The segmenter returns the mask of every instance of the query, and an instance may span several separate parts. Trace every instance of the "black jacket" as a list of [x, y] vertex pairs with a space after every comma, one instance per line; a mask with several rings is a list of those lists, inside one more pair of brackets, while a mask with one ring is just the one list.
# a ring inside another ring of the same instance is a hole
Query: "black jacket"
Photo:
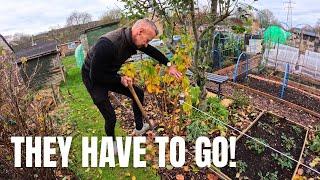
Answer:
[[121, 28], [114, 31], [108, 33], [102, 36], [97, 42], [89, 51], [87, 54], [85, 62], [83, 66], [83, 71], [89, 74], [90, 79], [93, 84], [98, 84], [102, 85], [108, 83], [121, 82], [121, 78], [117, 73], [124, 62], [139, 50], [145, 53], [158, 61], [162, 64], [167, 64], [168, 60], [161, 52], [151, 45], [138, 49], [135, 45], [132, 40], [131, 32], [131, 28]]

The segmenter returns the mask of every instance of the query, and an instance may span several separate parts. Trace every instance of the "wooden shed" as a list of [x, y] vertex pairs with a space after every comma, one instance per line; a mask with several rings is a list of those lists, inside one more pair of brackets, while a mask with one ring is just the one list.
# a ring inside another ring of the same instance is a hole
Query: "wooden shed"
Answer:
[[26, 49], [23, 49], [17, 52], [16, 53], [17, 60], [16, 61], [20, 69], [21, 74], [24, 81], [27, 82], [30, 78], [31, 80], [30, 86], [34, 88], [38, 88], [53, 85], [57, 85], [61, 83], [61, 81], [65, 81], [64, 72], [63, 67], [60, 60], [60, 54], [58, 50], [57, 45], [58, 45], [56, 41], [48, 41], [50, 42], [45, 42], [34, 45]]

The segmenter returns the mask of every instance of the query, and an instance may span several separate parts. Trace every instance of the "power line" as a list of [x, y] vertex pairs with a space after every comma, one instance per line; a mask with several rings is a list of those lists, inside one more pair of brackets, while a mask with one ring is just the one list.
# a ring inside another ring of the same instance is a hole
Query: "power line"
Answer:
[[288, 6], [285, 6], [285, 9], [287, 9], [287, 24], [290, 24], [290, 30], [292, 27], [292, 14], [293, 4], [296, 4], [291, 0], [287, 0], [289, 1], [283, 2]]

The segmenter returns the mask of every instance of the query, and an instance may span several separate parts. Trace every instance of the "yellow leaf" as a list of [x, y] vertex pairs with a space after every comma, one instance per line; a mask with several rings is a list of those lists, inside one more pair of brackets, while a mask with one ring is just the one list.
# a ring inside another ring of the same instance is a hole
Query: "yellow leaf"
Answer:
[[319, 164], [320, 162], [320, 158], [318, 157], [314, 159], [309, 165], [312, 167], [318, 166], [316, 165]]
[[146, 89], [147, 87], [147, 91], [150, 93], [153, 93], [153, 85], [151, 84], [147, 84]]
[[42, 116], [40, 116], [36, 119], [41, 123], [45, 122], [44, 121], [44, 117]]
[[305, 180], [304, 176], [295, 175], [293, 178], [293, 180]]
[[189, 79], [186, 77], [185, 76], [182, 80], [182, 88], [185, 89], [189, 88], [190, 84]]
[[158, 165], [155, 164], [151, 166], [153, 167], [151, 168], [155, 169], [159, 169]]
[[186, 114], [190, 114], [192, 109], [193, 108], [185, 103], [182, 105], [183, 110]]
[[136, 178], [137, 177], [133, 176], [132, 175], [131, 180], [136, 180]]
[[149, 151], [153, 149], [153, 145], [151, 144], [149, 144], [146, 146], [146, 150]]
[[176, 126], [173, 128], [173, 132], [176, 134], [178, 134], [179, 130], [179, 126]]
[[187, 172], [190, 171], [189, 166], [183, 166], [183, 170]]
[[2, 55], [5, 56], [6, 56], [6, 51], [4, 50], [2, 50]]
[[37, 94], [35, 98], [38, 102], [39, 101], [42, 99], [42, 96], [38, 94], [38, 96]]
[[26, 57], [21, 57], [21, 59], [20, 59], [23, 64], [26, 63], [27, 59]]

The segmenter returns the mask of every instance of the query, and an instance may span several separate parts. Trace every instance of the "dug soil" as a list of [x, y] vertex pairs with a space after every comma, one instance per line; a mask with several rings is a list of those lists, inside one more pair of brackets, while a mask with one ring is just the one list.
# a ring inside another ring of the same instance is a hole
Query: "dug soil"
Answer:
[[[320, 114], [320, 99], [318, 98], [313, 97], [307, 94], [304, 94], [293, 89], [289, 88], [285, 90], [284, 99], [285, 100], [301, 106], [316, 112]], [[267, 93], [276, 97], [279, 97], [281, 86], [279, 85], [269, 83], [265, 81], [261, 81], [257, 79], [253, 78], [249, 78], [249, 79], [248, 83], [244, 83], [254, 89]]]
[[[298, 128], [302, 131], [300, 132], [295, 131], [292, 127], [292, 123], [284, 119], [277, 118], [269, 114], [264, 114], [253, 127], [249, 130], [247, 134], [255, 138], [261, 138], [265, 140], [268, 145], [284, 153], [289, 153], [294, 159], [298, 160], [301, 153], [305, 135], [306, 131], [301, 127]], [[258, 174], [260, 171], [264, 176], [268, 173], [278, 172], [278, 179], [291, 179], [295, 168], [298, 163], [292, 162], [292, 168], [288, 169], [286, 168], [282, 169], [280, 165], [279, 166], [273, 158], [271, 153], [278, 154], [271, 149], [266, 147], [263, 153], [259, 155], [253, 151], [248, 149], [245, 144], [249, 137], [244, 136], [238, 140], [236, 144], [236, 160], [245, 162], [247, 165], [245, 172], [241, 173], [241, 177], [247, 177], [250, 179], [260, 179], [260, 176]], [[288, 152], [284, 147], [281, 137], [282, 133], [288, 138], [293, 137], [295, 146]], [[222, 172], [229, 176], [231, 179], [235, 179], [239, 168], [228, 168], [221, 168]], [[264, 130], [261, 126], [258, 126], [258, 122], [265, 123], [271, 126], [272, 128], [268, 130]], [[297, 127], [297, 125], [293, 125]]]

